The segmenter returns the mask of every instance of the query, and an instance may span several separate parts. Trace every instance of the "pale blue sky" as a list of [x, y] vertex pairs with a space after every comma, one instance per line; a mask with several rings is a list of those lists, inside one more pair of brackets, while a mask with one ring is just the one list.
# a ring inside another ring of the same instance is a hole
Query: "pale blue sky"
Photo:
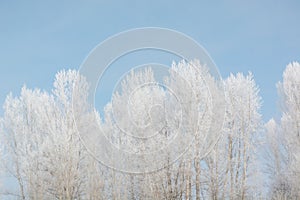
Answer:
[[151, 26], [169, 28], [182, 32], [192, 37], [206, 49], [217, 65], [224, 78], [231, 72], [245, 72], [252, 71], [260, 88], [264, 103], [262, 109], [265, 121], [277, 114], [276, 108], [277, 94], [275, 85], [277, 81], [281, 80], [282, 73], [286, 65], [292, 61], [300, 61], [300, 1], [294, 0], [279, 1], [275, 0], [257, 1], [247, 1], [230, 0], [222, 3], [215, 1], [176, 1], [172, 0], [156, 1], [95, 1], [89, 0], [67, 1], [10, 1], [0, 0], [0, 104], [3, 104], [6, 94], [12, 91], [14, 95], [19, 94], [20, 89], [24, 83], [31, 88], [36, 87], [50, 90], [55, 74], [59, 69], [78, 68], [91, 49], [106, 38], [119, 32], [134, 28]]

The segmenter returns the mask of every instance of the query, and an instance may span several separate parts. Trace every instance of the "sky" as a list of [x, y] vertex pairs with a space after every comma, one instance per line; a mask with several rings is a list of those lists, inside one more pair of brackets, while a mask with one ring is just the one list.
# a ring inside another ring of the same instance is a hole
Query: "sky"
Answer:
[[[87, 0], [67, 1], [37, 1], [32, 0], [22, 1], [0, 1], [0, 105], [4, 103], [6, 95], [10, 92], [18, 96], [21, 88], [25, 83], [28, 88], [39, 88], [47, 90], [51, 90], [54, 77], [56, 72], [62, 69], [78, 69], [91, 50], [98, 44], [107, 38], [120, 32], [135, 28], [148, 27], [159, 27], [171, 29], [181, 32], [191, 37], [204, 47], [216, 64], [223, 78], [225, 78], [231, 73], [241, 72], [246, 74], [251, 71], [259, 87], [263, 102], [261, 110], [265, 122], [272, 117], [279, 118], [276, 83], [282, 79], [282, 72], [288, 63], [294, 61], [300, 61], [300, 28], [299, 24], [300, 16], [300, 1], [294, 0], [279, 1], [275, 0], [264, 0], [240, 1], [236, 0], [220, 1], [183, 1], [167, 0], [159, 1], [155, 0], [149, 1], [136, 0], [118, 1]], [[1, 115], [4, 110], [0, 110]]]

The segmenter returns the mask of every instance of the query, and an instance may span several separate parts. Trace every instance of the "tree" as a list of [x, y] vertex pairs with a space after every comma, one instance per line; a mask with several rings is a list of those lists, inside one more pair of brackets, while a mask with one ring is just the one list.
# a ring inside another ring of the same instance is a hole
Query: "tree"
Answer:
[[[123, 150], [147, 155], [141, 157], [138, 161], [142, 169], [157, 163], [157, 166], [166, 166], [156, 173], [144, 174], [145, 181], [140, 180], [141, 176], [131, 176], [129, 189], [132, 198], [164, 198], [168, 199], [177, 198], [182, 198], [191, 199], [195, 188], [197, 199], [200, 199], [200, 162], [202, 158], [200, 155], [217, 139], [218, 133], [211, 134], [207, 137], [207, 133], [211, 122], [211, 107], [209, 99], [210, 95], [220, 92], [215, 85], [215, 81], [209, 74], [208, 70], [197, 61], [187, 63], [183, 61], [177, 64], [173, 64], [169, 71], [169, 75], [166, 77], [162, 88], [154, 77], [153, 71], [149, 68], [143, 71], [132, 71], [122, 82], [120, 90], [114, 95], [111, 103], [106, 107], [104, 127], [112, 143]], [[169, 141], [172, 141], [172, 146], [165, 149], [158, 155], [153, 154], [152, 158], [146, 154], [158, 150], [162, 147], [167, 146]], [[187, 150], [184, 149], [189, 149], [181, 157], [174, 162], [175, 156]], [[173, 136], [180, 137], [174, 142], [172, 140]], [[123, 162], [118, 158], [118, 163]], [[156, 133], [154, 137], [148, 137]], [[207, 138], [207, 140], [203, 142], [203, 138]], [[147, 139], [140, 139], [145, 136]]]
[[[271, 156], [275, 158], [277, 171], [275, 181], [272, 182], [271, 194], [273, 193], [274, 198], [291, 198], [295, 199], [300, 197], [299, 189], [300, 171], [299, 172], [300, 160], [300, 122], [300, 64], [296, 62], [288, 64], [283, 74], [283, 81], [278, 83], [277, 87], [281, 103], [282, 116], [279, 123], [277, 125], [276, 122], [271, 120], [267, 125], [267, 131], [270, 136], [269, 143], [272, 145], [277, 144], [272, 140], [278, 133], [280, 140], [277, 148], [273, 149]], [[272, 162], [271, 158], [270, 162]]]
[[[201, 161], [207, 153], [215, 144], [220, 134], [220, 133], [210, 128], [214, 126], [214, 122], [218, 122], [222, 116], [224, 102], [219, 102], [222, 91], [216, 79], [210, 75], [208, 68], [197, 60], [189, 62], [181, 61], [181, 62], [173, 64], [170, 70], [170, 76], [166, 83], [174, 92], [179, 100], [181, 108], [183, 114], [181, 123], [183, 124], [179, 130], [181, 134], [185, 134], [191, 137], [187, 138], [193, 140], [192, 146], [188, 150], [182, 158], [178, 171], [181, 174], [184, 187], [182, 187], [183, 198], [190, 199], [194, 197], [196, 199], [200, 199], [202, 187], [201, 180], [202, 166]], [[187, 145], [188, 141], [182, 142], [182, 145]], [[217, 118], [214, 116], [220, 116]]]
[[261, 123], [261, 117], [260, 113], [261, 99], [258, 94], [259, 90], [255, 82], [251, 73], [246, 76], [239, 73], [235, 76], [231, 75], [225, 82], [225, 90], [228, 98], [227, 101], [228, 102], [227, 119], [225, 129], [228, 138], [228, 162], [229, 170], [228, 179], [230, 187], [230, 194], [231, 198], [237, 198], [245, 199], [250, 187], [251, 180], [249, 180], [253, 174], [253, 168], [251, 169], [251, 163], [255, 162], [255, 151], [257, 147], [255, 138], [257, 138]]
[[207, 183], [206, 190], [209, 199], [222, 199], [226, 198], [233, 199], [245, 199], [251, 196], [250, 192], [256, 189], [253, 184], [256, 171], [258, 170], [254, 163], [256, 162], [257, 134], [259, 132], [261, 125], [261, 118], [260, 111], [261, 99], [258, 94], [259, 90], [253, 79], [251, 72], [246, 76], [240, 73], [236, 75], [231, 75], [224, 81], [226, 98], [226, 109], [225, 122], [223, 128], [223, 135], [214, 149], [205, 159], [203, 166], [204, 170], [204, 176]]
[[[88, 86], [84, 78], [79, 76], [78, 72], [69, 70], [57, 73], [52, 94], [46, 92], [42, 92], [38, 89], [32, 90], [23, 87], [20, 97], [14, 98], [10, 94], [7, 98], [4, 107], [5, 113], [2, 122], [3, 128], [1, 132], [5, 155], [4, 161], [6, 168], [17, 180], [19, 187], [19, 195], [21, 199], [42, 199], [47, 198], [70, 199], [83, 197], [87, 188], [85, 173], [86, 167], [86, 153], [80, 141], [76, 126], [83, 126], [78, 121], [76, 125], [73, 119], [74, 110], [82, 115], [83, 121], [88, 121], [95, 113], [90, 113], [86, 104], [86, 94]], [[72, 94], [80, 95], [81, 100], [79, 109], [72, 109]], [[73, 88], [76, 82], [77, 87]]]
[[[11, 94], [7, 98], [4, 107], [5, 113], [2, 122], [3, 127], [2, 134], [2, 141], [4, 141], [4, 150], [6, 158], [3, 163], [10, 174], [16, 178], [19, 186], [20, 199], [26, 199], [26, 180], [31, 181], [31, 177], [25, 176], [31, 174], [35, 169], [28, 169], [29, 165], [33, 164], [38, 152], [36, 148], [37, 143], [41, 142], [39, 135], [35, 135], [35, 133], [39, 132], [42, 124], [33, 123], [40, 117], [39, 114], [44, 112], [51, 107], [48, 95], [37, 90], [31, 91], [24, 87], [23, 87], [20, 98], [13, 98]], [[41, 109], [37, 108], [37, 106], [42, 104], [46, 105]], [[36, 142], [32, 142], [33, 138]]]
[[[154, 170], [148, 166], [161, 162], [155, 158], [148, 155], [165, 145], [167, 129], [165, 115], [165, 108], [162, 107], [166, 101], [166, 93], [158, 84], [155, 80], [153, 72], [149, 67], [148, 69], [137, 71], [131, 71], [125, 78], [121, 84], [121, 88], [113, 96], [112, 101], [106, 106], [105, 113], [105, 121], [103, 126], [108, 139], [115, 146], [123, 151], [135, 156], [127, 158], [127, 154], [118, 158], [113, 158], [109, 164], [114, 164], [113, 161], [119, 162], [115, 165], [111, 165], [119, 170], [132, 172], [132, 174], [121, 173], [116, 171], [112, 174], [114, 182], [111, 188], [112, 197], [125, 196], [131, 199], [153, 198], [159, 196], [157, 189], [161, 188], [161, 186], [157, 187], [153, 186], [154, 176], [147, 174], [149, 170]], [[123, 191], [122, 187], [125, 188], [125, 194], [119, 194], [118, 192]], [[137, 172], [144, 173], [144, 175], [133, 175]], [[125, 182], [125, 186], [118, 184], [120, 181]]]

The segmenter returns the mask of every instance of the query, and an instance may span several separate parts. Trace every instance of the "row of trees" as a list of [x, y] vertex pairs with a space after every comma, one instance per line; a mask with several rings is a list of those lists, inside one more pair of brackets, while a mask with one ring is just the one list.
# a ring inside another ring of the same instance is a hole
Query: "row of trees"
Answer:
[[[124, 79], [119, 90], [113, 94], [112, 100], [107, 105], [102, 116], [89, 104], [88, 82], [75, 70], [57, 72], [52, 92], [44, 92], [37, 89], [33, 90], [23, 87], [19, 96], [8, 95], [4, 105], [4, 115], [0, 120], [1, 151], [1, 163], [4, 173], [14, 177], [17, 187], [3, 187], [0, 194], [14, 196], [19, 199], [198, 199], [253, 199], [269, 197], [274, 199], [289, 198], [299, 198], [300, 132], [300, 65], [295, 63], [289, 65], [284, 73], [283, 80], [278, 86], [282, 100], [283, 115], [278, 125], [273, 119], [263, 127], [260, 111], [261, 101], [258, 88], [251, 73], [231, 75], [220, 83], [210, 75], [209, 70], [198, 61], [173, 63], [169, 70], [169, 74], [161, 85], [155, 78], [154, 71], [150, 68], [132, 71]], [[100, 147], [108, 145], [98, 139], [105, 138], [110, 145], [120, 150], [121, 156]], [[101, 133], [104, 137], [98, 137]]]

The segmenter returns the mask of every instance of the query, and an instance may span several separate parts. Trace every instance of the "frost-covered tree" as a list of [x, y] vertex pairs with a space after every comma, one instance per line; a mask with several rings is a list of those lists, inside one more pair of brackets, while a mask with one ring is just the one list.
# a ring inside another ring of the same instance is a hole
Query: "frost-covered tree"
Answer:
[[254, 173], [257, 169], [254, 164], [257, 155], [255, 152], [256, 148], [255, 139], [259, 130], [261, 122], [260, 107], [261, 101], [258, 88], [255, 82], [254, 82], [252, 74], [245, 75], [239, 73], [236, 75], [231, 75], [224, 81], [226, 98], [226, 109], [225, 122], [223, 128], [223, 135], [212, 153], [205, 158], [204, 168], [206, 172], [205, 177], [208, 183], [206, 189], [210, 199], [222, 199], [226, 198], [233, 199], [245, 199], [253, 194], [249, 192], [254, 189], [253, 181]]
[[[1, 140], [4, 142], [3, 145], [4, 156], [3, 162], [9, 174], [16, 178], [19, 188], [19, 195], [21, 199], [43, 199], [47, 198], [70, 199], [79, 198], [84, 197], [87, 183], [86, 177], [86, 153], [80, 142], [76, 126], [83, 126], [78, 121], [76, 125], [73, 117], [74, 111], [79, 112], [83, 118], [92, 117], [94, 113], [89, 113], [88, 106], [86, 100], [87, 84], [83, 77], [79, 76], [78, 72], [69, 70], [57, 73], [52, 93], [42, 92], [38, 89], [32, 90], [23, 87], [20, 96], [15, 98], [10, 95], [6, 99], [4, 107], [4, 116], [2, 120]], [[73, 109], [72, 98], [73, 94], [80, 95], [81, 100], [79, 109]], [[90, 121], [86, 119], [82, 121]], [[89, 124], [84, 125], [89, 127]], [[76, 82], [76, 89], [74, 86]]]
[[216, 110], [213, 110], [214, 105], [216, 108], [219, 95], [222, 91], [217, 85], [217, 81], [210, 74], [207, 68], [198, 61], [196, 60], [189, 62], [182, 61], [177, 64], [173, 63], [170, 73], [170, 78], [166, 83], [174, 92], [180, 100], [181, 104], [181, 108], [184, 114], [182, 122], [184, 124], [180, 132], [193, 136], [193, 143], [183, 158], [181, 165], [180, 174], [182, 175], [185, 187], [183, 187], [183, 198], [190, 199], [194, 198], [196, 199], [200, 199], [202, 187], [201, 183], [204, 180], [201, 180], [202, 167], [201, 161], [205, 155], [218, 139], [219, 133], [211, 130], [210, 127], [214, 125], [212, 121], [218, 122], [217, 118], [213, 118], [213, 114], [222, 117], [222, 113], [218, 114], [218, 112], [223, 112], [222, 107], [225, 102], [220, 102], [220, 109]]
[[[156, 81], [152, 70], [150, 68], [138, 71], [131, 71], [125, 78], [121, 84], [120, 90], [113, 95], [112, 102], [107, 105], [105, 111], [105, 122], [103, 126], [106, 134], [112, 144], [123, 151], [137, 157], [132, 159], [124, 157], [119, 159], [115, 158], [121, 170], [135, 172], [145, 171], [145, 176], [137, 176], [115, 172], [111, 189], [112, 197], [116, 197], [125, 196], [131, 199], [139, 199], [160, 197], [157, 190], [162, 186], [156, 187], [152, 184], [155, 180], [153, 175], [146, 172], [150, 170], [154, 170], [149, 167], [155, 164], [155, 162], [160, 163], [163, 156], [160, 158], [155, 158], [155, 153], [151, 158], [149, 154], [158, 150], [162, 146], [166, 146], [167, 137], [172, 136], [167, 132], [172, 128], [170, 123], [175, 123], [176, 119], [175, 115], [171, 116], [174, 118], [166, 118], [166, 107], [168, 102], [166, 92]], [[119, 187], [125, 188], [125, 194], [119, 194], [124, 190]], [[119, 184], [125, 181], [125, 184]], [[138, 165], [141, 167], [136, 167]]]
[[280, 126], [276, 122], [272, 117], [265, 125], [265, 139], [266, 139], [264, 151], [262, 153], [264, 160], [265, 160], [263, 168], [265, 172], [265, 175], [269, 178], [265, 182], [270, 186], [268, 190], [273, 199], [281, 199], [288, 198], [290, 191], [286, 171], [288, 164], [287, 147], [284, 141], [285, 141], [284, 135], [282, 134]]
[[[158, 162], [157, 166], [165, 166], [162, 170], [142, 176], [135, 176], [131, 177], [129, 189], [129, 198], [148, 198], [163, 199], [182, 198], [191, 199], [196, 195], [198, 200], [200, 197], [200, 180], [201, 162], [203, 152], [217, 139], [218, 133], [206, 135], [211, 122], [211, 111], [210, 98], [213, 93], [221, 92], [216, 86], [214, 80], [209, 74], [208, 70], [197, 61], [188, 62], [182, 62], [172, 65], [162, 87], [157, 82], [151, 69], [136, 72], [132, 71], [125, 79], [122, 83], [121, 90], [114, 95], [112, 101], [106, 108], [105, 120], [104, 125], [106, 132], [113, 143], [123, 150], [145, 154], [158, 150], [162, 147], [167, 146], [169, 141], [173, 142], [171, 148], [167, 148], [157, 156], [151, 157], [147, 156], [143, 159], [139, 159], [140, 165], [145, 167], [152, 166]], [[185, 154], [174, 162], [174, 158], [180, 149]], [[177, 137], [181, 138], [174, 141], [172, 137]], [[146, 136], [146, 140], [140, 138]], [[144, 181], [138, 180], [140, 178], [144, 179]], [[155, 135], [152, 139], [151, 135]]]
[[[45, 122], [43, 120], [39, 120], [42, 116], [41, 113], [51, 112], [52, 108], [51, 101], [49, 95], [38, 90], [33, 91], [23, 87], [20, 98], [13, 98], [11, 94], [7, 98], [4, 107], [5, 112], [2, 121], [1, 139], [3, 142], [2, 146], [4, 154], [3, 163], [6, 169], [12, 176], [16, 178], [19, 188], [19, 195], [21, 199], [25, 199], [28, 195], [27, 191], [32, 190], [29, 184], [33, 181], [40, 181], [33, 176], [37, 175], [36, 171], [38, 166], [32, 167], [39, 156], [39, 150], [37, 146], [43, 142], [41, 129], [44, 129]], [[43, 107], [39, 107], [40, 105], [44, 105]], [[38, 185], [42, 185], [42, 181]], [[38, 120], [41, 123], [36, 123]]]
[[[277, 87], [281, 104], [282, 116], [278, 124], [272, 120], [267, 124], [267, 132], [270, 137], [269, 142], [272, 146], [277, 145], [278, 147], [273, 148], [271, 156], [270, 162], [275, 161], [275, 169], [273, 182], [271, 184], [271, 192], [275, 199], [286, 198], [290, 198], [295, 199], [300, 197], [299, 188], [300, 173], [299, 169], [300, 165], [300, 97], [300, 64], [296, 62], [288, 64], [283, 74], [283, 80], [277, 84]], [[279, 140], [275, 140], [273, 139], [279, 136]]]

